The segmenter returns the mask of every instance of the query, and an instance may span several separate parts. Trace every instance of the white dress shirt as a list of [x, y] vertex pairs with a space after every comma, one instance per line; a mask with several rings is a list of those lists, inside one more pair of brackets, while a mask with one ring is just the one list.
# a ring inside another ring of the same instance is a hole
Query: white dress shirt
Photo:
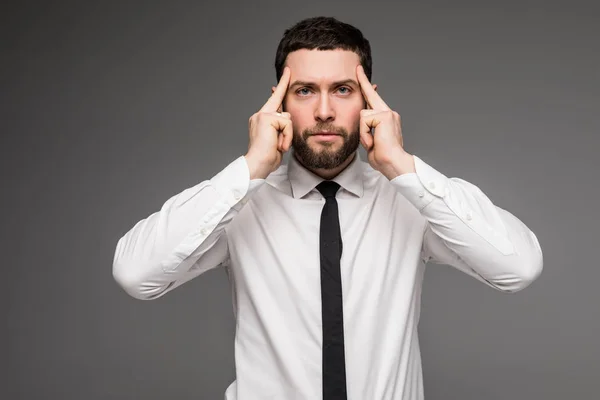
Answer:
[[[225, 400], [314, 400], [322, 398], [321, 368], [322, 350], [319, 237], [320, 214], [325, 201], [315, 187], [322, 179], [304, 168], [293, 156], [265, 179], [251, 180], [245, 156], [238, 157], [215, 176], [183, 191], [167, 200], [160, 210], [135, 224], [117, 243], [112, 274], [127, 293], [138, 299], [156, 299], [210, 269], [224, 267], [230, 281], [235, 322], [235, 362], [236, 378], [225, 391]], [[406, 173], [390, 180], [361, 159], [357, 151], [356, 156], [349, 166], [333, 180], [341, 185], [337, 198], [344, 251], [341, 258], [346, 369], [349, 400], [420, 400], [424, 398], [420, 350], [417, 332], [423, 276], [427, 262], [451, 265], [491, 287], [509, 293], [523, 289], [540, 275], [543, 263], [542, 252], [535, 234], [511, 213], [494, 205], [478, 187], [460, 178], [448, 178], [415, 155], [416, 173]]]

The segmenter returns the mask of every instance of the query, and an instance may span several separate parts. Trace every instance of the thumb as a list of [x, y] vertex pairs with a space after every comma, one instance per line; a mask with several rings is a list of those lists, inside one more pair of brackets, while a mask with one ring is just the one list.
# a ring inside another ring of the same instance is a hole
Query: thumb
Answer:
[[364, 148], [368, 151], [372, 150], [371, 149], [374, 145], [374, 139], [371, 128], [365, 123], [361, 121], [360, 130], [359, 132], [360, 136], [360, 141]]
[[281, 136], [283, 137], [282, 143], [283, 147], [283, 151], [286, 152], [290, 149], [292, 143], [293, 135], [293, 127], [291, 121], [289, 122], [291, 123], [286, 124]]

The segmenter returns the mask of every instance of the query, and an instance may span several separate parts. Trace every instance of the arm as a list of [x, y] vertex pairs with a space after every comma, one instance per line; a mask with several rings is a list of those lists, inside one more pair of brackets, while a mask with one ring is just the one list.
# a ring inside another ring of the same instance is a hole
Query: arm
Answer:
[[160, 210], [139, 221], [118, 241], [113, 262], [113, 276], [117, 283], [132, 297], [143, 300], [150, 300], [160, 297], [193, 278], [211, 269], [227, 263], [228, 259], [227, 237], [225, 228], [239, 212], [253, 193], [265, 181], [261, 179], [250, 180], [250, 171], [244, 156], [235, 160], [211, 179], [202, 182], [172, 197], [164, 203]]
[[238, 158], [213, 178], [188, 189], [168, 200], [159, 211], [140, 221], [118, 241], [113, 263], [113, 276], [122, 288], [133, 297], [147, 300], [159, 297], [208, 270], [229, 263], [229, 254], [226, 227], [238, 213], [254, 191], [265, 182], [265, 178], [279, 167], [284, 153], [291, 147], [293, 131], [290, 113], [279, 113], [289, 82], [291, 73], [289, 67], [285, 67], [282, 77], [266, 104], [249, 118], [249, 142], [248, 153]]
[[362, 146], [366, 149], [370, 165], [382, 173], [419, 211], [427, 221], [423, 235], [422, 260], [450, 265], [503, 292], [514, 292], [525, 288], [541, 274], [543, 262], [542, 252], [536, 237], [522, 222], [509, 212], [494, 205], [480, 189], [466, 181], [458, 178], [448, 178], [415, 156], [408, 153], [404, 150], [400, 115], [389, 107], [377, 93], [361, 66], [357, 65], [357, 75], [363, 95], [370, 108], [361, 111], [359, 132]]
[[414, 155], [414, 172], [404, 173], [392, 179], [391, 183], [414, 205], [427, 220], [423, 239], [422, 257], [423, 261], [450, 265], [500, 291], [510, 293], [524, 289], [540, 275], [543, 267], [542, 251], [536, 236], [526, 225], [511, 213], [493, 204], [490, 200], [477, 186], [458, 178], [448, 178]]

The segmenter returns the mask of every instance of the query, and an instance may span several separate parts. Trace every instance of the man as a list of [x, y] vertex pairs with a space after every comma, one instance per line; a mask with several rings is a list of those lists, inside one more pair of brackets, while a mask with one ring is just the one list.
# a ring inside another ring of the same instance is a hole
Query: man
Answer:
[[[159, 211], [138, 222], [118, 243], [113, 266], [115, 279], [132, 297], [154, 300], [208, 270], [222, 265], [231, 283], [236, 324], [235, 347], [236, 380], [225, 391], [226, 400], [283, 399], [340, 399], [367, 400], [424, 398], [421, 361], [417, 331], [423, 275], [426, 262], [451, 265], [495, 289], [509, 294], [525, 288], [542, 272], [542, 253], [535, 235], [514, 215], [494, 205], [478, 187], [462, 179], [447, 177], [403, 148], [400, 116], [387, 105], [370, 82], [371, 58], [369, 43], [358, 29], [330, 17], [307, 18], [286, 31], [278, 47], [275, 66], [279, 83], [266, 103], [249, 121], [249, 145], [247, 153], [233, 161], [217, 175], [170, 198]], [[360, 160], [358, 146], [364, 146], [369, 162]], [[283, 154], [293, 148], [288, 164], [281, 165]]]

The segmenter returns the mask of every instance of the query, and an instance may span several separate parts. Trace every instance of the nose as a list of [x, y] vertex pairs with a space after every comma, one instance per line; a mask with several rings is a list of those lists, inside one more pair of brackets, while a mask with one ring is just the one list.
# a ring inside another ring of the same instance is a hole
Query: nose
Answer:
[[332, 107], [332, 103], [327, 95], [322, 95], [319, 100], [315, 112], [315, 119], [322, 121], [329, 121], [335, 119], [335, 113]]

